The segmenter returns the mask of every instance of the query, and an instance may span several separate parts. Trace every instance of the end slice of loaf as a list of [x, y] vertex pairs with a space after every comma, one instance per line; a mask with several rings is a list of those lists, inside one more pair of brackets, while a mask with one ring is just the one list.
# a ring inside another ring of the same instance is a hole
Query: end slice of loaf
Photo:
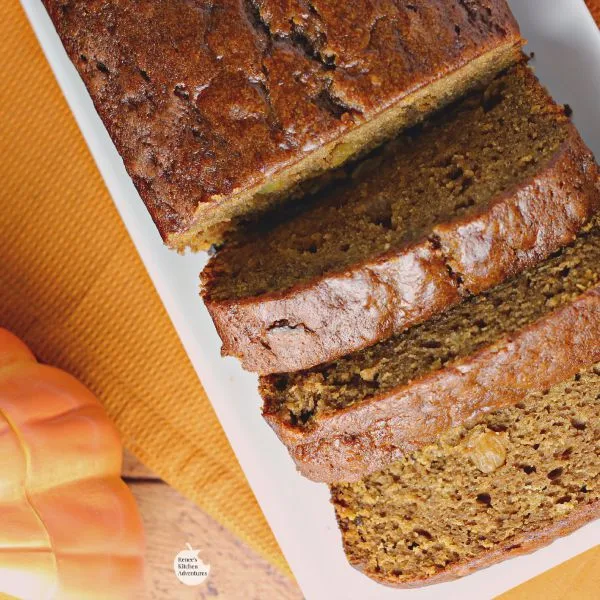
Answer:
[[300, 471], [313, 480], [331, 482], [354, 481], [435, 440], [443, 432], [476, 416], [504, 406], [518, 403], [531, 391], [542, 391], [600, 360], [600, 225], [596, 219], [573, 243], [539, 265], [523, 272], [515, 278], [458, 305], [439, 316], [368, 348], [313, 369], [260, 378], [264, 416], [288, 448]]
[[516, 404], [482, 416], [469, 424], [449, 429], [436, 441], [356, 483], [336, 485], [330, 489], [348, 560], [371, 578], [392, 585], [411, 587], [435, 583], [466, 575], [472, 571], [545, 545], [600, 515], [600, 363], [545, 391], [529, 394]]
[[225, 247], [212, 258], [202, 275], [203, 297], [223, 342], [222, 353], [239, 357], [246, 369], [264, 374], [308, 368], [374, 344], [452, 306], [466, 296], [485, 290], [539, 261], [574, 239], [576, 233], [600, 206], [600, 178], [595, 161], [561, 107], [555, 104], [527, 66], [521, 64], [409, 134], [402, 136], [356, 168], [348, 179], [318, 196], [313, 207], [271, 226], [264, 225]]
[[275, 0], [237, 0], [206, 2], [183, 0], [88, 0], [43, 0], [70, 57], [82, 77], [126, 167], [166, 243], [175, 249], [202, 249], [217, 241], [241, 218], [281, 201], [298, 183], [310, 179], [390, 137], [400, 129], [415, 122], [517, 60], [522, 41], [516, 23], [505, 0], [482, 0], [477, 3], [454, 0], [415, 0], [411, 2], [328, 2], [310, 11], [304, 3]]

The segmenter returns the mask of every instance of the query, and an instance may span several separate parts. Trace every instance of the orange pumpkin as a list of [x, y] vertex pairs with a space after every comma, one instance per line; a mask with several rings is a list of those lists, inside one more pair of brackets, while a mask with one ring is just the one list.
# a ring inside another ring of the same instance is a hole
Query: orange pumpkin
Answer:
[[142, 524], [134, 499], [120, 476], [122, 447], [116, 430], [98, 401], [81, 383], [63, 371], [37, 363], [29, 349], [9, 331], [0, 328], [0, 597], [5, 594], [24, 600], [68, 600], [131, 599], [143, 582], [143, 560], [144, 546]]

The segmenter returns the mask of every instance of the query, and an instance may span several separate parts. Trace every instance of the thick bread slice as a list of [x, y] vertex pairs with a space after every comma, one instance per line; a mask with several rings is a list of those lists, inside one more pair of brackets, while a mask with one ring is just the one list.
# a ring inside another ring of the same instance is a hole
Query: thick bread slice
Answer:
[[600, 363], [545, 391], [528, 394], [517, 404], [483, 415], [469, 423], [446, 431], [433, 443], [357, 483], [332, 486], [332, 496], [348, 560], [372, 579], [395, 586], [414, 587], [450, 580], [516, 555], [532, 551], [600, 516]]
[[600, 206], [600, 178], [595, 160], [568, 119], [526, 66], [520, 65], [428, 123], [421, 130], [397, 139], [372, 159], [360, 164], [348, 180], [319, 195], [314, 207], [270, 227], [266, 224], [226, 246], [212, 258], [202, 275], [204, 300], [223, 342], [222, 354], [238, 356], [246, 369], [264, 374], [305, 369], [364, 348], [425, 320], [459, 302], [465, 296], [485, 290], [541, 260], [574, 239], [577, 232]]

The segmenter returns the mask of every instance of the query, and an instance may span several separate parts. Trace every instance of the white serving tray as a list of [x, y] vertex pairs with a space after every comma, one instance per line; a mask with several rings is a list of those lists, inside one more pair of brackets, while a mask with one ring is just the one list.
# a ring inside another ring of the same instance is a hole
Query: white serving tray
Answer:
[[[326, 486], [309, 482], [298, 475], [287, 452], [261, 417], [256, 376], [243, 372], [236, 360], [220, 358], [220, 343], [209, 316], [198, 296], [199, 274], [206, 260], [205, 254], [180, 256], [165, 248], [114, 147], [92, 104], [86, 89], [68, 58], [40, 0], [21, 0], [23, 6], [125, 224], [169, 314], [266, 517], [306, 597], [310, 600], [376, 600], [475, 599], [490, 598], [600, 543], [600, 520], [532, 554], [512, 559], [454, 582], [413, 590], [397, 590], [376, 584], [349, 566], [345, 558]], [[574, 120], [589, 145], [600, 157], [600, 34], [583, 0], [509, 0], [534, 57], [533, 63], [539, 76], [558, 100], [569, 103], [574, 110]]]

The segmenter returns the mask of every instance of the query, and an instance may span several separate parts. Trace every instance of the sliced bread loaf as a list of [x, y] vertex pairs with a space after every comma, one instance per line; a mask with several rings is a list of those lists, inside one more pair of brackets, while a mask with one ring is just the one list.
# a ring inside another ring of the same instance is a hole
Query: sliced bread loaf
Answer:
[[516, 404], [485, 415], [473, 422], [453, 428], [441, 435], [438, 440], [356, 483], [332, 486], [331, 491], [346, 553], [350, 562], [375, 580], [398, 586], [418, 586], [452, 579], [518, 554], [529, 552], [576, 528], [600, 515], [600, 363], [545, 391], [529, 394]]
[[382, 468], [407, 453], [435, 440], [443, 431], [490, 410], [519, 402], [529, 392], [543, 390], [573, 375], [579, 370], [600, 360], [600, 224], [595, 220], [572, 244], [544, 262], [491, 290], [469, 299], [435, 318], [368, 348], [310, 370], [261, 377], [261, 391], [264, 401], [264, 416], [287, 446], [302, 473], [311, 479], [330, 482], [353, 481]]
[[358, 165], [346, 181], [319, 195], [312, 208], [272, 226], [263, 226], [227, 245], [212, 258], [202, 275], [204, 299], [223, 342], [222, 353], [239, 357], [247, 369], [265, 374], [307, 368], [378, 342], [459, 302], [466, 295], [480, 292], [544, 258], [571, 240], [600, 204], [600, 186], [597, 164], [560, 106], [555, 104], [527, 66], [520, 65], [418, 129], [394, 141], [371, 159]]

